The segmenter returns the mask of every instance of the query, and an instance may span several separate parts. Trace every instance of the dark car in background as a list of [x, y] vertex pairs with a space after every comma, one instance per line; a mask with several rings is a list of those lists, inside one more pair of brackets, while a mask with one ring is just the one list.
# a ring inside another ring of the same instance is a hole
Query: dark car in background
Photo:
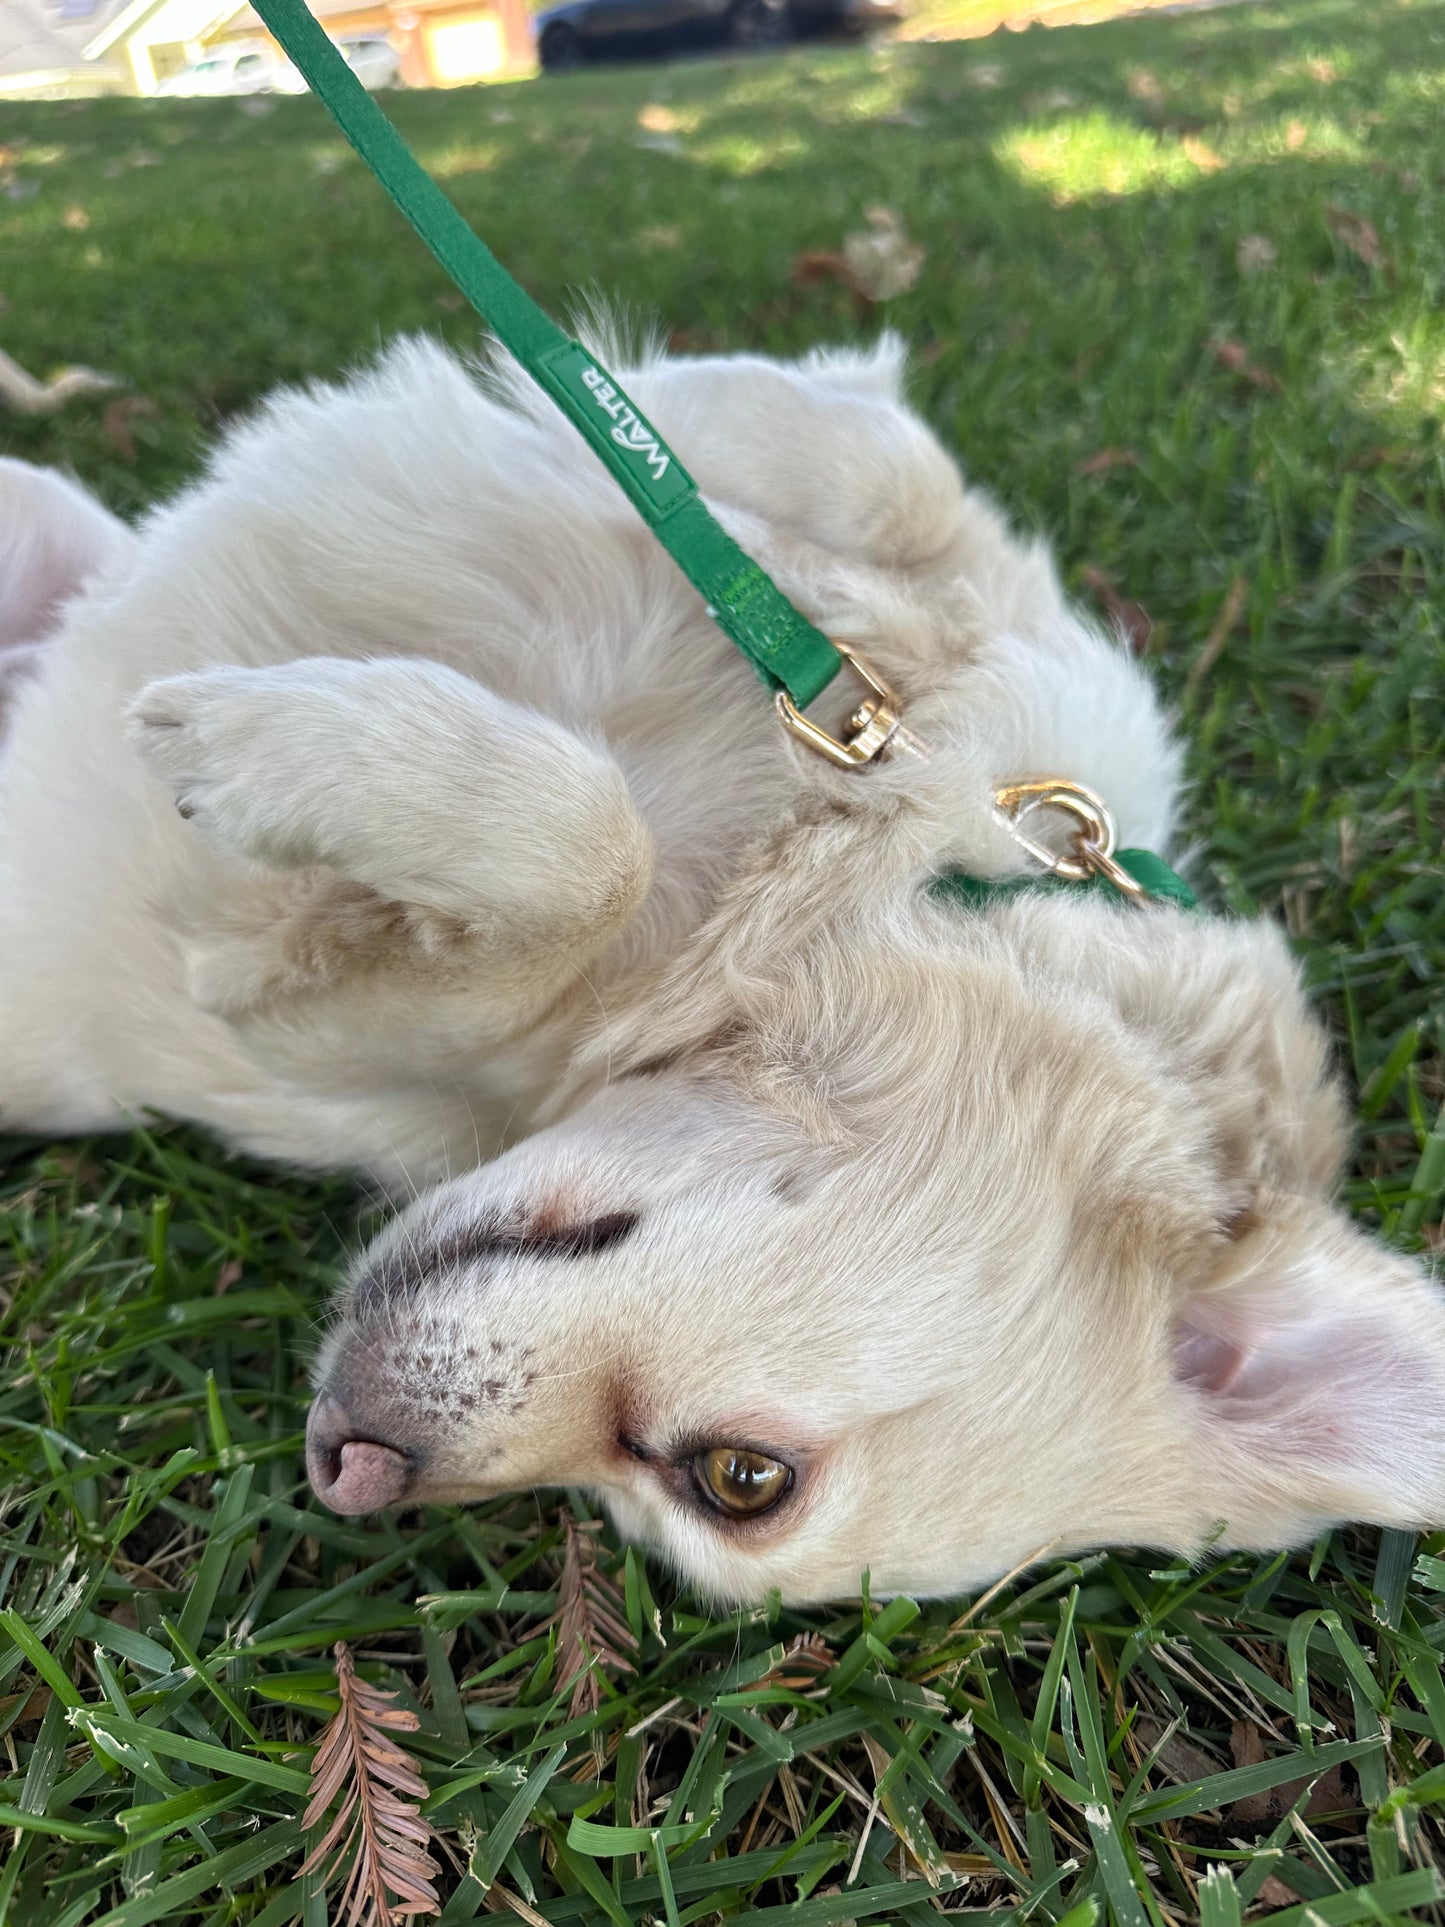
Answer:
[[904, 0], [564, 0], [537, 15], [535, 23], [540, 63], [546, 72], [568, 71], [598, 57], [646, 58], [700, 46], [723, 44], [758, 49], [783, 45], [797, 34], [837, 27], [859, 31], [896, 22], [902, 16]]

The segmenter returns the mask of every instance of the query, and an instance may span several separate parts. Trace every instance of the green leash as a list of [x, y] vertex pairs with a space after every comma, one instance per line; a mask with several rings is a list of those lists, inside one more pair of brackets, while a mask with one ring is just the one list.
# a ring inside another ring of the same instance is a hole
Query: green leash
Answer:
[[[690, 474], [609, 373], [537, 305], [504, 269], [417, 160], [302, 0], [252, 0], [255, 10], [364, 162], [472, 307], [586, 440], [707, 604], [709, 614], [773, 690], [780, 719], [794, 735], [837, 765], [858, 769], [883, 752], [899, 728], [901, 705], [870, 665], [845, 645], [836, 644], [810, 623], [709, 513]], [[1163, 861], [1142, 850], [1114, 851], [1112, 823], [1093, 794], [1063, 780], [1025, 785], [1079, 816], [1078, 796], [1100, 811], [1097, 823], [1087, 816], [1078, 847], [1086, 859], [1052, 862], [1054, 875], [988, 881], [953, 872], [935, 881], [934, 893], [977, 905], [1017, 890], [1071, 878], [1074, 883], [1194, 907], [1193, 895]], [[846, 660], [869, 692], [850, 718], [847, 735], [836, 738], [800, 714], [829, 684]], [[1053, 860], [1034, 847], [1046, 867]]]
[[708, 512], [690, 475], [612, 377], [532, 300], [503, 268], [409, 151], [400, 135], [301, 0], [256, 0], [256, 11], [415, 231], [478, 314], [584, 437], [709, 606], [709, 613], [772, 688], [782, 688], [798, 711], [810, 704], [835, 677], [846, 655], [806, 619]]

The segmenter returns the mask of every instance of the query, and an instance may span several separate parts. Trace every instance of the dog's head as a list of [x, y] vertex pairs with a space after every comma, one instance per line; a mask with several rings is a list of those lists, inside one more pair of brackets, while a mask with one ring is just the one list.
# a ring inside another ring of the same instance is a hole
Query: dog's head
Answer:
[[843, 914], [770, 954], [763, 909], [735, 904], [696, 955], [605, 1038], [609, 1074], [560, 1121], [406, 1211], [357, 1265], [321, 1361], [308, 1447], [316, 1491], [341, 1512], [428, 1499], [466, 1500], [538, 1483], [594, 1489], [625, 1533], [653, 1546], [712, 1598], [814, 1600], [853, 1592], [866, 1569], [876, 1591], [944, 1592], [973, 1586], [1045, 1550], [1101, 1543], [1285, 1545], [1346, 1516], [1404, 1523], [1440, 1516], [1445, 1335], [1436, 1294], [1410, 1267], [1352, 1230], [1324, 1201], [1340, 1145], [1338, 1110], [1280, 945], [1265, 931], [1104, 905], [1031, 899], [986, 920], [886, 889], [869, 920]]

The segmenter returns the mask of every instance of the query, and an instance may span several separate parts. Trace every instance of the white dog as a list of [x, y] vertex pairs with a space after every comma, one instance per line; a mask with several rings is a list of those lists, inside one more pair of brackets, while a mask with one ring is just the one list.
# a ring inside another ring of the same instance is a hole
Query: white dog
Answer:
[[1000, 877], [1033, 868], [992, 804], [1000, 782], [1063, 775], [1102, 793], [1129, 844], [1168, 849], [1179, 759], [1141, 671], [1066, 604], [1047, 554], [1013, 536], [901, 401], [901, 355], [888, 343], [870, 356], [645, 362], [623, 376], [736, 536], [828, 634], [858, 646], [906, 701], [908, 726], [932, 753], [844, 773], [786, 736], [747, 665], [575, 435], [526, 381], [411, 344], [346, 388], [283, 396], [225, 444], [208, 479], [131, 533], [54, 475], [0, 466], [0, 638], [8, 708], [0, 780], [0, 1124], [56, 1133], [108, 1129], [151, 1107], [196, 1120], [253, 1153], [434, 1184], [357, 1266], [320, 1363], [308, 1450], [316, 1490], [342, 1512], [538, 1483], [584, 1485], [713, 1597], [811, 1600], [872, 1586], [934, 1593], [971, 1587], [1038, 1553], [1122, 1540], [1173, 1547], [1291, 1545], [1341, 1518], [1418, 1525], [1445, 1520], [1445, 1314], [1419, 1270], [1354, 1230], [1330, 1201], [1346, 1134], [1323, 1043], [1275, 930], [1055, 886], [960, 905], [927, 888], [945, 870]]

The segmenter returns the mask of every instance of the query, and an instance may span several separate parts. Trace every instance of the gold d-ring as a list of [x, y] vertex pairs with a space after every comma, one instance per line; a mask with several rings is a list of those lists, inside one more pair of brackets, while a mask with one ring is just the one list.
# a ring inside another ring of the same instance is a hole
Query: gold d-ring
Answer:
[[[1051, 874], [1070, 881], [1084, 881], [1096, 875], [1105, 877], [1121, 894], [1142, 900], [1146, 893], [1135, 879], [1114, 860], [1118, 832], [1110, 811], [1097, 794], [1070, 779], [1051, 778], [1008, 785], [995, 792], [995, 802], [1015, 839]], [[1071, 839], [1071, 853], [1056, 854], [1030, 837], [1021, 825], [1028, 816], [1041, 809], [1056, 809], [1073, 818], [1076, 826]]]
[[837, 766], [850, 769], [863, 767], [883, 754], [901, 723], [902, 703], [865, 659], [844, 645], [835, 642], [835, 646], [871, 693], [851, 714], [846, 728], [853, 733], [838, 739], [807, 719], [782, 688], [775, 693], [775, 704], [779, 717], [790, 733]]

